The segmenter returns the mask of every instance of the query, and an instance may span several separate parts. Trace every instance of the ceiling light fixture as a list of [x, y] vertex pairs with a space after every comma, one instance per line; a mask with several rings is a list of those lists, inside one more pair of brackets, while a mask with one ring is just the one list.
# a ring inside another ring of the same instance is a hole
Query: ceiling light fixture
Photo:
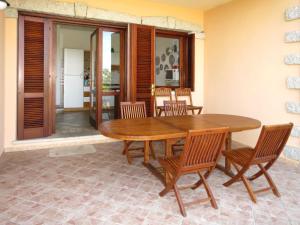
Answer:
[[5, 0], [0, 0], [0, 10], [2, 10], [8, 7], [9, 6], [11, 5]]

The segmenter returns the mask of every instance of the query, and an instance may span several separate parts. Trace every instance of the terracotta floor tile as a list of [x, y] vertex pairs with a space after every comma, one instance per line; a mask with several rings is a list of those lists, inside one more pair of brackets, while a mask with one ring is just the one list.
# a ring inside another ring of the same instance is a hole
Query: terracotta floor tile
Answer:
[[[282, 159], [278, 160], [270, 172], [281, 194], [281, 198], [275, 197], [271, 192], [257, 195], [257, 204], [252, 203], [245, 188], [242, 183], [237, 183], [227, 188], [222, 185], [229, 179], [223, 173], [217, 170], [209, 177], [208, 181], [217, 200], [218, 210], [214, 209], [208, 204], [200, 204], [192, 206], [186, 208], [187, 217], [183, 218], [180, 213], [174, 193], [169, 193], [163, 198], [157, 195], [165, 186], [142, 165], [142, 158], [134, 159], [133, 164], [129, 166], [126, 159], [122, 154], [123, 144], [119, 142], [94, 145], [97, 153], [54, 158], [49, 158], [47, 150], [22, 152], [6, 153], [0, 158], [0, 224], [20, 224], [28, 225], [43, 224], [52, 225], [56, 224], [85, 225], [111, 224], [150, 225], [169, 225], [230, 224], [241, 225], [278, 224], [299, 225], [300, 199], [300, 168], [299, 164]], [[205, 190], [201, 187], [196, 190], [181, 190], [183, 200], [187, 202], [207, 196]], [[199, 179], [197, 175], [188, 175], [179, 180], [179, 184], [195, 182]], [[267, 185], [263, 177], [252, 183], [255, 188], [263, 187]], [[155, 149], [158, 155], [163, 155], [163, 151], [159, 150], [160, 143], [155, 143]], [[250, 171], [255, 172], [256, 168]]]

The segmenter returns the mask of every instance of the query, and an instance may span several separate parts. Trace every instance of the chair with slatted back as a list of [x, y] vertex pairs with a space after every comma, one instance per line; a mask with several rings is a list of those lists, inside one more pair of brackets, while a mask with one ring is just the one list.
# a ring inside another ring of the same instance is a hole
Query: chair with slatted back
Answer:
[[161, 116], [161, 115], [164, 111], [164, 107], [163, 102], [166, 101], [172, 101], [172, 93], [170, 88], [166, 88], [162, 87], [164, 88], [156, 88], [154, 94], [155, 101], [154, 102], [155, 106], [155, 110], [156, 116]]
[[[186, 101], [164, 101], [164, 112], [165, 116], [183, 116], [188, 115], [187, 112], [187, 108]], [[184, 145], [184, 140], [179, 140], [177, 143], [172, 145], [172, 150], [173, 154], [176, 154], [176, 152], [181, 152]]]
[[[291, 122], [290, 124], [277, 125], [267, 126], [263, 126], [262, 130], [255, 148], [244, 148], [223, 152], [224, 155], [233, 165], [237, 171], [237, 174], [224, 184], [224, 186], [229, 186], [234, 183], [241, 180], [244, 184], [249, 194], [252, 201], [257, 202], [255, 194], [258, 193], [267, 191], [272, 190], [275, 196], [280, 197], [280, 194], [275, 184], [270, 176], [267, 171], [274, 163], [280, 155], [283, 150], [286, 143], [288, 139], [293, 126]], [[269, 185], [269, 187], [254, 191], [251, 186], [249, 180], [252, 181], [256, 179], [262, 175], [264, 175]], [[246, 177], [245, 174], [249, 168], [256, 165], [261, 169], [250, 177]]]
[[[196, 189], [202, 184], [203, 184], [209, 198], [207, 198], [188, 203], [186, 205], [203, 202], [210, 201], [212, 207], [217, 208], [217, 204], [210, 188], [206, 180], [212, 172], [215, 167], [228, 133], [228, 128], [224, 127], [225, 128], [217, 128], [198, 131], [189, 131], [187, 137], [183, 152], [180, 156], [175, 156], [167, 158], [159, 158], [159, 162], [166, 171], [166, 176], [168, 176], [170, 181], [166, 185], [164, 190], [160, 192], [160, 196], [166, 195], [169, 191], [174, 190], [182, 216], [186, 216], [185, 208], [178, 189], [184, 189], [189, 188]], [[190, 174], [193, 173], [197, 173], [200, 178], [197, 183], [183, 187], [178, 187], [176, 183], [182, 175]]]
[[197, 115], [198, 114], [200, 114], [203, 108], [202, 106], [195, 106], [193, 105], [191, 89], [189, 88], [179, 88], [175, 89], [175, 97], [176, 101], [185, 100], [187, 103], [187, 107], [188, 111], [191, 111], [193, 115], [195, 115], [195, 111], [198, 111]]
[[[147, 117], [145, 102], [122, 102], [120, 103], [121, 117], [122, 119], [126, 119], [143, 118]], [[132, 162], [132, 158], [138, 157], [142, 157], [145, 155], [143, 154], [131, 154], [131, 152], [142, 151], [144, 151], [144, 147], [130, 148], [130, 145], [132, 145], [133, 141], [124, 141], [124, 147], [123, 154], [127, 156], [128, 163], [131, 164]], [[150, 148], [152, 156], [155, 160], [155, 155], [152, 142], [150, 142]]]
[[186, 101], [164, 101], [164, 110], [165, 116], [182, 116], [187, 115], [187, 108]]

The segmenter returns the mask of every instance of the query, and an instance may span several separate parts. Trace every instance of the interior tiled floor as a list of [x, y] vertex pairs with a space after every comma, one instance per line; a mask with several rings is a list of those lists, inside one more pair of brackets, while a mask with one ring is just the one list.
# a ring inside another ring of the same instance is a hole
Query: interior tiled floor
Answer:
[[[291, 224], [295, 225], [300, 224], [300, 166], [293, 162], [280, 159], [270, 171], [283, 197], [277, 198], [270, 192], [258, 195], [258, 203], [254, 204], [250, 200], [244, 187], [241, 183], [237, 183], [226, 189], [222, 184], [228, 179], [222, 172], [216, 170], [208, 180], [216, 197], [219, 208], [215, 210], [208, 204], [200, 204], [187, 208], [187, 217], [183, 218], [180, 213], [173, 192], [162, 198], [157, 194], [163, 189], [163, 185], [141, 164], [142, 159], [135, 159], [133, 165], [128, 165], [126, 160], [122, 153], [122, 143], [108, 143], [93, 146], [97, 149], [96, 153], [63, 157], [49, 158], [47, 150], [12, 153], [7, 153], [2, 156], [0, 162], [0, 224], [127, 224], [132, 225], [136, 224], [151, 225], [170, 224], [183, 225], [206, 224]], [[181, 191], [184, 201], [185, 201], [206, 195], [202, 187], [195, 191], [189, 190]], [[189, 182], [195, 181], [196, 176], [187, 176], [179, 182]], [[260, 179], [254, 183], [255, 188], [264, 185], [264, 179]]]
[[67, 112], [61, 111], [56, 114], [56, 127], [55, 134], [54, 134], [47, 138], [53, 138], [72, 137], [94, 135], [95, 135], [99, 134], [99, 130], [98, 132], [94, 127], [93, 128], [89, 122], [89, 111]]

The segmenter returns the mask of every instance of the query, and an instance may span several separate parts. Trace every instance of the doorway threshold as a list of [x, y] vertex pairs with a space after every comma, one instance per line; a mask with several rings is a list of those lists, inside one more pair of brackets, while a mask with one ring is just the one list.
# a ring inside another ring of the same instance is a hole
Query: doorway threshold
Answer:
[[100, 134], [98, 135], [83, 136], [75, 137], [53, 138], [49, 139], [45, 138], [28, 140], [22, 140], [14, 141], [11, 146], [5, 148], [5, 152], [13, 152], [22, 151], [37, 150], [50, 148], [68, 146], [74, 146], [90, 144], [95, 144], [111, 142], [115, 142], [119, 141], [119, 140], [108, 138]]

